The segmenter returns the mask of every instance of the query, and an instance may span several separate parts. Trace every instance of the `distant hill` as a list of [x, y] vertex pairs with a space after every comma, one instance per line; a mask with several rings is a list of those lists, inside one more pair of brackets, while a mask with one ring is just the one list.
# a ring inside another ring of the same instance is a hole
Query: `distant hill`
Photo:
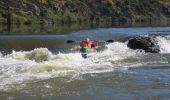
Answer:
[[105, 21], [114, 22], [141, 22], [148, 21], [163, 20], [167, 20], [170, 16], [170, 0], [1, 0], [0, 3], [0, 23], [17, 23], [21, 24], [42, 23], [46, 23], [50, 24], [55, 23], [64, 23], [83, 22], [87, 22], [85, 21], [94, 22], [101, 22]]

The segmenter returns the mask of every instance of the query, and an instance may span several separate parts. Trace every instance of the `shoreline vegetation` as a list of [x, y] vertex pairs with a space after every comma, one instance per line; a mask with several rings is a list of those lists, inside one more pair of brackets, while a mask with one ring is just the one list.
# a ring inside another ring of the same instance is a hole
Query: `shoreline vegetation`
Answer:
[[60, 25], [67, 24], [74, 24], [76, 23], [81, 24], [85, 24], [90, 23], [91, 25], [96, 24], [94, 25], [99, 25], [104, 23], [108, 23], [114, 25], [118, 23], [126, 23], [130, 24], [137, 23], [143, 23], [148, 22], [146, 23], [159, 22], [169, 22], [170, 20], [170, 1], [168, 0], [86, 0], [88, 1], [82, 0], [1, 0], [0, 3], [0, 24], [3, 25], [7, 25], [7, 28], [11, 28], [12, 24], [20, 26], [21, 25], [31, 25], [38, 24], [47, 25], [62, 24]]
[[136, 23], [138, 22], [132, 23], [119, 23], [121, 22], [116, 23], [112, 24], [114, 23], [102, 22], [97, 24], [95, 23], [91, 23], [88, 22], [84, 23], [80, 23], [62, 24], [34, 24], [26, 25], [16, 24], [4, 25], [0, 25], [0, 34], [3, 35], [35, 35], [42, 34], [40, 35], [55, 34], [66, 34], [70, 33], [74, 31], [84, 30], [98, 28], [117, 28], [136, 27], [163, 27], [170, 26], [170, 23], [168, 22], [142, 22]]

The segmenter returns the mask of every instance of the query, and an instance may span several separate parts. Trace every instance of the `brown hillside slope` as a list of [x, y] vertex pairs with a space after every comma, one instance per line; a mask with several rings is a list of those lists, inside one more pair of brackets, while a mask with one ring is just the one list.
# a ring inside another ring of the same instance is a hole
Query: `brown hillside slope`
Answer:
[[0, 17], [0, 21], [5, 23], [10, 21], [12, 23], [38, 23], [45, 22], [49, 23], [54, 22], [59, 23], [61, 22], [66, 23], [71, 22], [75, 22], [80, 21], [78, 22], [87, 21], [93, 21], [93, 19], [98, 19], [98, 21], [110, 21], [114, 22], [116, 21], [120, 22], [120, 21], [124, 22], [135, 21], [140, 21], [157, 20], [163, 18], [163, 19], [168, 18], [170, 17], [170, 1], [168, 0], [1, 0], [0, 3], [0, 10], [1, 14]]

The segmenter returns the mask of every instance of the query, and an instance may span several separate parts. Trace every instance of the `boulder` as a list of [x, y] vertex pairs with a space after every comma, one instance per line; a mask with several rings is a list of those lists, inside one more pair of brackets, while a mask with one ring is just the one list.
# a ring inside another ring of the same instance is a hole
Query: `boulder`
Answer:
[[153, 37], [134, 37], [136, 38], [132, 38], [128, 40], [128, 42], [127, 46], [132, 49], [141, 49], [145, 51], [146, 52], [155, 53], [159, 53], [160, 51], [159, 45], [157, 43]]

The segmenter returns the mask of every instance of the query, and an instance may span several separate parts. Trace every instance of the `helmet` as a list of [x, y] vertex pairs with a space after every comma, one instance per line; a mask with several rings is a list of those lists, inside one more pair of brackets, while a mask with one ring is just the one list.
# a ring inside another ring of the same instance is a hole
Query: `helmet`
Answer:
[[90, 41], [90, 39], [88, 38], [86, 38], [86, 41]]

